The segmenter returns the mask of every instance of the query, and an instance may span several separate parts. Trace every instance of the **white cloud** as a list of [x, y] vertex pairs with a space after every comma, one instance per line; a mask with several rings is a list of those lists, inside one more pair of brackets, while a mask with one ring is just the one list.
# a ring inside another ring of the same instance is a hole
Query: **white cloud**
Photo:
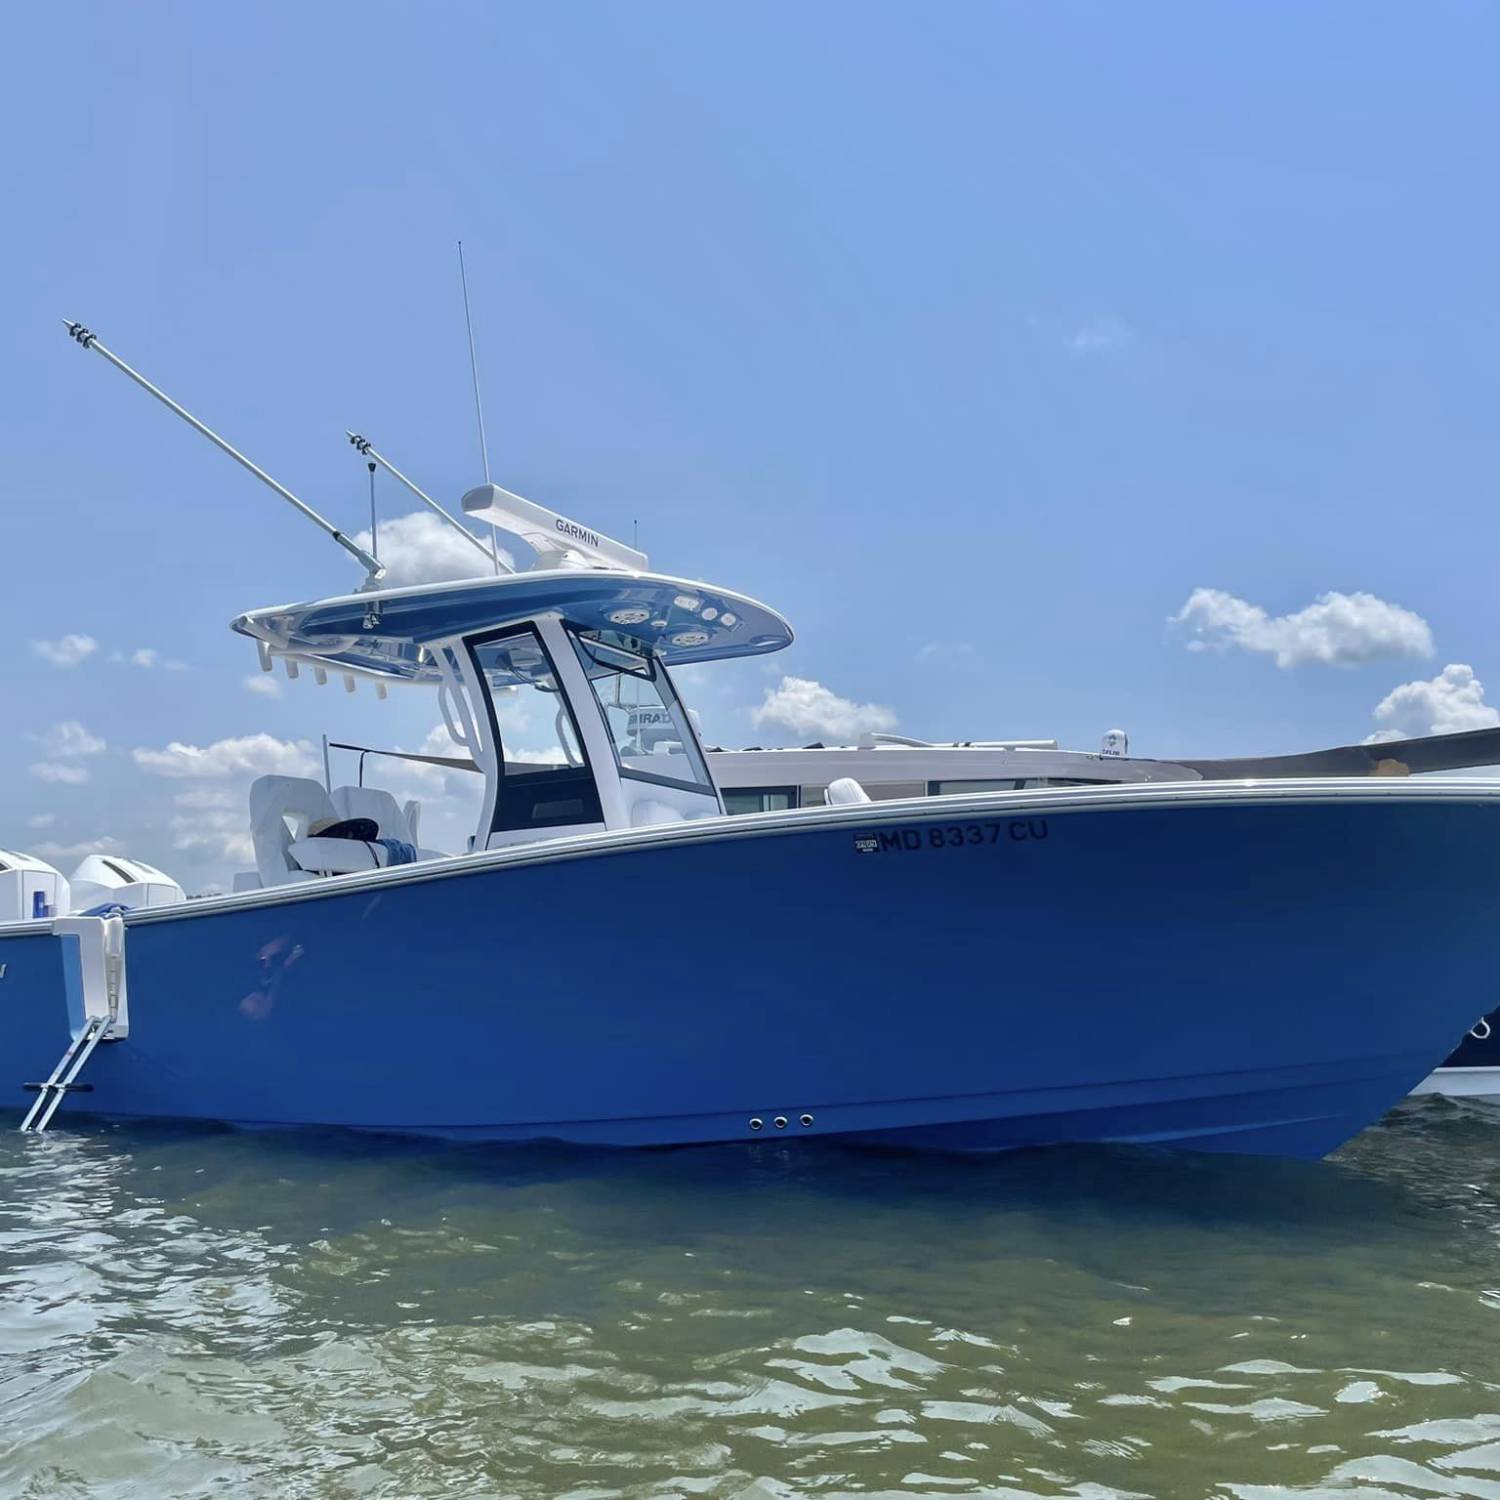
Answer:
[[1193, 650], [1238, 648], [1271, 655], [1281, 669], [1309, 663], [1345, 666], [1393, 657], [1430, 658], [1434, 650], [1430, 627], [1420, 615], [1367, 593], [1324, 592], [1315, 602], [1294, 613], [1273, 617], [1263, 608], [1218, 589], [1198, 587], [1170, 623], [1194, 631], [1188, 646]]
[[125, 849], [124, 841], [109, 835], [103, 835], [97, 838], [65, 844], [53, 841], [45, 841], [34, 846], [33, 852], [44, 859], [53, 860], [61, 858], [82, 858], [91, 854], [123, 854]]
[[31, 775], [44, 782], [72, 785], [80, 785], [90, 781], [90, 773], [86, 767], [75, 764], [60, 762], [38, 762], [30, 765], [28, 769]]
[[174, 848], [187, 852], [205, 853], [216, 859], [229, 860], [247, 866], [254, 864], [254, 848], [250, 832], [247, 794], [243, 789], [220, 786], [198, 786], [177, 793], [173, 800], [176, 810], [167, 822]]
[[76, 758], [102, 753], [106, 748], [106, 743], [103, 739], [93, 735], [77, 720], [59, 722], [37, 738], [48, 754], [56, 758]]
[[1134, 341], [1135, 335], [1134, 330], [1120, 319], [1110, 316], [1106, 316], [1095, 320], [1078, 329], [1069, 340], [1069, 347], [1077, 354], [1095, 354], [1122, 347]]
[[321, 760], [308, 741], [286, 741], [264, 733], [218, 740], [203, 746], [175, 741], [163, 748], [137, 747], [131, 754], [138, 768], [166, 778], [190, 783], [174, 793], [165, 826], [174, 848], [211, 867], [206, 873], [220, 879], [231, 868], [246, 869], [255, 865], [248, 810], [248, 787], [256, 777], [266, 774], [309, 776], [321, 773]]
[[[411, 779], [416, 788], [440, 795], [458, 795], [467, 803], [483, 786], [483, 778], [472, 772], [453, 770], [408, 761], [390, 763], [392, 777], [396, 774], [395, 767], [399, 764], [401, 776]], [[470, 751], [455, 741], [445, 725], [441, 724], [431, 729], [415, 753], [432, 756], [459, 759], [471, 759]]]
[[508, 756], [515, 762], [536, 764], [563, 765], [567, 763], [567, 755], [561, 744], [554, 743], [532, 748], [511, 744], [507, 749]]
[[174, 794], [174, 805], [183, 808], [199, 810], [224, 810], [238, 805], [238, 792], [223, 786], [194, 786]]
[[446, 724], [439, 724], [430, 729], [421, 746], [418, 753], [437, 756], [467, 756], [469, 752], [456, 741]]
[[35, 640], [31, 642], [33, 651], [55, 666], [62, 667], [76, 666], [86, 658], [98, 650], [98, 641], [91, 636], [80, 634], [68, 634], [55, 641]]
[[877, 704], [860, 704], [840, 696], [815, 680], [783, 676], [778, 686], [768, 690], [762, 703], [751, 711], [751, 719], [758, 728], [770, 725], [784, 727], [800, 737], [810, 737], [827, 741], [855, 740], [861, 733], [895, 729], [897, 717], [891, 709]]
[[[450, 779], [480, 782], [480, 778], [469, 773], [455, 772], [417, 762], [378, 757], [367, 761], [367, 782], [386, 786], [399, 801], [413, 796], [438, 797], [450, 790], [453, 783]], [[430, 730], [421, 744], [413, 751], [400, 744], [391, 748], [416, 754], [467, 759], [469, 753], [453, 740], [444, 724]], [[353, 763], [335, 761], [335, 776], [339, 775], [340, 765]]]
[[308, 741], [282, 741], [264, 732], [243, 737], [222, 739], [204, 747], [173, 741], [163, 749], [139, 748], [131, 751], [136, 764], [144, 770], [170, 778], [208, 779], [276, 774], [303, 776], [314, 774], [319, 763]]
[[56, 815], [51, 813], [35, 814], [27, 820], [28, 827], [39, 830], [50, 827], [56, 820]]
[[1367, 737], [1366, 744], [1433, 734], [1455, 733], [1500, 726], [1500, 710], [1484, 703], [1484, 688], [1468, 664], [1449, 664], [1434, 679], [1413, 681], [1398, 686], [1377, 705], [1373, 717], [1383, 726]]
[[977, 647], [970, 641], [934, 641], [923, 644], [916, 653], [917, 662], [923, 664], [935, 663], [972, 662], [978, 657]]
[[186, 670], [186, 664], [181, 661], [164, 657], [154, 648], [136, 648], [129, 653], [119, 650], [110, 652], [109, 661], [115, 664], [126, 664], [145, 669], [159, 668], [166, 671], [179, 671]]
[[[430, 511], [423, 510], [379, 521], [378, 535], [379, 558], [387, 570], [381, 586], [392, 587], [492, 576], [494, 571], [478, 548]], [[371, 534], [367, 529], [354, 535], [356, 545], [371, 551]], [[499, 553], [503, 562], [511, 563], [511, 556], [503, 547]]]
[[245, 689], [254, 694], [272, 698], [279, 698], [282, 694], [282, 685], [276, 677], [264, 672], [257, 672], [244, 677], [243, 682]]
[[175, 815], [168, 821], [174, 848], [189, 853], [205, 853], [217, 860], [231, 861], [248, 869], [256, 866], [253, 841], [248, 828], [248, 814], [241, 809], [224, 811], [208, 815], [185, 816]]
[[[461, 759], [472, 759], [471, 752], [455, 740], [445, 724], [439, 724], [430, 730], [416, 752], [425, 755]], [[430, 770], [444, 776], [455, 774], [462, 776], [466, 781], [474, 779], [473, 773], [463, 772], [450, 773], [441, 768], [429, 767], [417, 767], [415, 763], [407, 762], [415, 769]], [[497, 710], [502, 722], [502, 733], [505, 726], [505, 709], [497, 694]]]

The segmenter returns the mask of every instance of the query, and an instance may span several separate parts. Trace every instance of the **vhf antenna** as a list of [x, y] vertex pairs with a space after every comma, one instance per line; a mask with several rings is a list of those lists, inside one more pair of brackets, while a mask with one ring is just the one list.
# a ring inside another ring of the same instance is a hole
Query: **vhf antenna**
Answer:
[[77, 321], [63, 319], [71, 336], [85, 349], [92, 349], [155, 397], [314, 523], [360, 562], [367, 572], [366, 587], [375, 587], [387, 571], [376, 557], [362, 548], [327, 520], [103, 345], [92, 331]]
[[471, 372], [474, 391], [478, 429], [485, 482], [490, 483], [491, 479], [482, 406], [476, 354], [462, 245], [459, 239], [458, 248], [462, 291], [471, 364]]
[[452, 516], [444, 507], [429, 496], [408, 477], [374, 449], [370, 439], [353, 432], [346, 432], [351, 444], [373, 467], [378, 464], [423, 502], [441, 519], [493, 563], [496, 572], [510, 571], [481, 539]]
[[[477, 365], [477, 360], [468, 293], [465, 267], [461, 239], [457, 242], [465, 316], [475, 400], [477, 421], [485, 483], [490, 485], [491, 479]], [[492, 560], [497, 574], [501, 569], [498, 541], [492, 533]]]

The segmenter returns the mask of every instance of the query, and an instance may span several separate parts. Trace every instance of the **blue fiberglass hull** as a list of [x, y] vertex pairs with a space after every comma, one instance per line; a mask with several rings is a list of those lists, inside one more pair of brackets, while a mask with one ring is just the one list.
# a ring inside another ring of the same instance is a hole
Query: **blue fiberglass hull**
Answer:
[[[608, 835], [133, 915], [127, 926], [130, 1037], [101, 1047], [88, 1066], [94, 1093], [70, 1096], [61, 1112], [428, 1133], [471, 1139], [642, 1145], [833, 1135], [964, 1150], [1069, 1141], [1128, 1141], [1311, 1157], [1326, 1153], [1378, 1117], [1431, 1069], [1492, 1000], [1497, 975], [1500, 794], [1362, 782], [1277, 789], [1191, 787], [988, 795], [735, 819]], [[67, 1041], [58, 937], [10, 928], [0, 938], [0, 1105], [25, 1106], [24, 1081], [46, 1077]]]

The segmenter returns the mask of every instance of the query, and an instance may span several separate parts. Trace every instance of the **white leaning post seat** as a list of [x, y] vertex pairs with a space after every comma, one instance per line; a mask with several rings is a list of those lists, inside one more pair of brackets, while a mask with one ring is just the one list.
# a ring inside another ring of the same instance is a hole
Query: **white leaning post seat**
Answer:
[[848, 805], [868, 803], [872, 800], [859, 781], [851, 777], [841, 777], [830, 783], [826, 792], [826, 800], [829, 805]]
[[[385, 867], [391, 861], [386, 848], [358, 840], [309, 837], [308, 830], [320, 820], [340, 821], [350, 817], [372, 817], [383, 836], [405, 839], [410, 824], [392, 795], [379, 789], [344, 787], [331, 796], [313, 779], [270, 775], [257, 779], [250, 788], [250, 813], [258, 876], [262, 887], [312, 880], [321, 876], [354, 873]], [[418, 859], [444, 858], [439, 852], [418, 850]]]
[[391, 837], [415, 844], [407, 817], [392, 794], [382, 789], [362, 786], [339, 786], [332, 791], [333, 804], [340, 819], [366, 818], [376, 822], [381, 837]]
[[421, 805], [415, 800], [408, 801], [403, 808], [391, 793], [379, 788], [352, 786], [334, 787], [332, 800], [340, 819], [369, 818], [376, 823], [381, 837], [392, 837], [412, 845], [419, 861], [447, 857], [440, 851], [422, 849], [418, 843], [417, 830]]
[[[309, 880], [317, 877], [294, 856], [293, 849], [297, 842], [340, 843], [336, 840], [307, 841], [307, 828], [320, 819], [336, 820], [339, 815], [322, 783], [306, 778], [269, 775], [258, 778], [250, 787], [249, 799], [252, 839], [260, 882], [265, 887]], [[362, 868], [373, 868], [372, 859]], [[364, 845], [348, 845], [363, 850]]]

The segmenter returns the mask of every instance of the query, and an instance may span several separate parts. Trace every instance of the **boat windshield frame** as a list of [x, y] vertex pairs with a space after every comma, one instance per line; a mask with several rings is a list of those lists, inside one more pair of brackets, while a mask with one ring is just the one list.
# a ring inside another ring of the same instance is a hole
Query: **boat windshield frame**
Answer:
[[[476, 834], [482, 848], [492, 835], [604, 823], [604, 815], [599, 782], [567, 688], [536, 620], [521, 620], [461, 638], [468, 665], [482, 700], [494, 753], [494, 795]], [[515, 760], [508, 754], [495, 700], [495, 690], [477, 651], [502, 640], [528, 637], [546, 664], [560, 712], [566, 716], [573, 743], [571, 748], [560, 734], [564, 749], [575, 748], [581, 763], [562, 762], [553, 770], [517, 772], [507, 767], [534, 764]], [[520, 819], [513, 815], [514, 795], [524, 778], [534, 788], [543, 781], [547, 790], [569, 790], [578, 795], [581, 807], [575, 812]]]
[[[598, 638], [598, 632], [564, 619], [563, 626], [588, 685], [589, 695], [598, 711], [621, 778], [718, 798], [718, 790], [694, 724], [659, 653], [641, 643], [619, 644]], [[621, 676], [633, 676], [651, 684], [660, 698], [689, 767], [700, 779], [696, 780], [639, 769], [623, 757], [604, 702], [597, 689], [594, 672], [601, 668]], [[641, 666], [612, 663], [595, 654], [595, 648], [607, 655], [634, 656]]]

